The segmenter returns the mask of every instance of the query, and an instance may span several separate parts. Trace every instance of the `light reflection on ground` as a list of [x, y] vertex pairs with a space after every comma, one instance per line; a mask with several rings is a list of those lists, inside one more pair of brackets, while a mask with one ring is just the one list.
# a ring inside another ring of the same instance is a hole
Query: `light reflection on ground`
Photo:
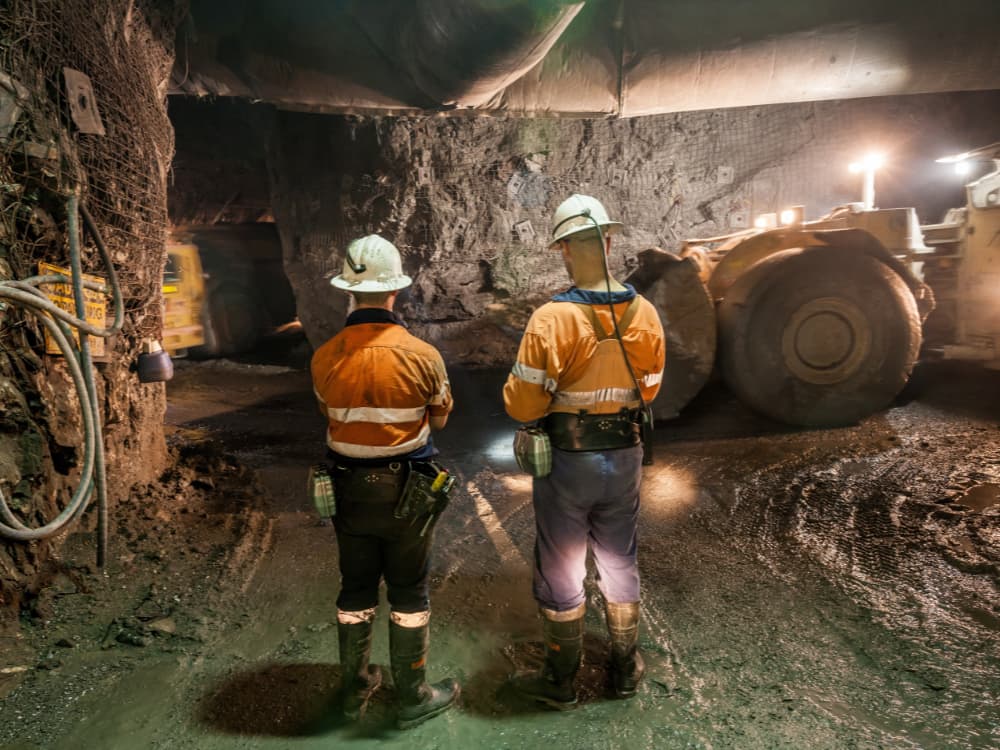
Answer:
[[522, 493], [530, 495], [532, 490], [532, 480], [531, 476], [525, 473], [500, 476], [500, 480], [503, 485], [511, 494]]
[[693, 506], [703, 492], [692, 474], [685, 469], [668, 466], [656, 466], [645, 469], [641, 491], [641, 501], [644, 514], [651, 514], [660, 519], [675, 516]]
[[485, 458], [495, 461], [499, 461], [514, 464], [513, 448], [514, 432], [513, 430], [509, 432], [503, 432], [489, 442], [486, 447], [483, 453]]

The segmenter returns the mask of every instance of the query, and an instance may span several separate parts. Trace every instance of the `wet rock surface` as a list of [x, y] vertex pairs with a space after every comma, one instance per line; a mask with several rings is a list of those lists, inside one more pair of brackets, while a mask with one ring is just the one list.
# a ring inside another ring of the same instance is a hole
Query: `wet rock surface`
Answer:
[[[559, 744], [568, 748], [994, 748], [1000, 743], [994, 700], [1000, 679], [1000, 507], [987, 501], [1000, 478], [1000, 410], [994, 373], [943, 364], [927, 368], [923, 393], [853, 427], [824, 431], [788, 429], [748, 414], [722, 387], [709, 386], [679, 419], [658, 426], [656, 464], [646, 469], [639, 543], [644, 595], [641, 643], [649, 671], [637, 698], [624, 702], [608, 698], [603, 616], [595, 581], [588, 581], [586, 657], [579, 681], [582, 706], [569, 717], [522, 704], [503, 687], [506, 674], [540, 662], [540, 628], [530, 590], [533, 529], [529, 480], [517, 470], [508, 450], [513, 428], [497, 398], [503, 372], [451, 369], [459, 408], [438, 441], [445, 461], [460, 477], [459, 492], [436, 531], [430, 676], [458, 675], [464, 686], [462, 707], [406, 734], [392, 730], [392, 686], [384, 685], [362, 724], [342, 725], [332, 709], [339, 677], [335, 622], [336, 550], [331, 528], [319, 524], [302, 493], [308, 466], [321, 455], [322, 428], [305, 371], [221, 361], [181, 366], [170, 393], [171, 440], [216, 438], [227, 452], [196, 472], [213, 480], [183, 514], [169, 499], [133, 509], [132, 537], [114, 540], [119, 555], [135, 554], [135, 564], [112, 571], [108, 591], [129, 584], [113, 617], [92, 598], [93, 574], [56, 580], [52, 625], [24, 629], [39, 654], [33, 662], [11, 656], [10, 666], [31, 665], [0, 707], [0, 742], [16, 748], [261, 748], [355, 746], [530, 748]], [[380, 612], [372, 660], [388, 665], [387, 612]], [[258, 490], [244, 477], [226, 466], [256, 471]], [[117, 641], [118, 632], [148, 640], [145, 646]], [[177, 538], [158, 539], [182, 519]], [[191, 474], [177, 497], [195, 492]], [[246, 506], [262, 520], [244, 524]], [[253, 529], [272, 528], [267, 542]], [[171, 506], [170, 522], [157, 516]]]

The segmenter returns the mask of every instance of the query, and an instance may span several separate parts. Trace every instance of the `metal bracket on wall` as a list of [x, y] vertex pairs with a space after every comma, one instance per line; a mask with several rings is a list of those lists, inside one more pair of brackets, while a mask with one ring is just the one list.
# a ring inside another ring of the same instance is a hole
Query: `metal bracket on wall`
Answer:
[[536, 235], [533, 226], [529, 220], [523, 220], [516, 223], [513, 227], [517, 234], [520, 241], [525, 244], [531, 243], [534, 239]]
[[90, 79], [85, 73], [69, 68], [63, 68], [67, 96], [71, 117], [81, 133], [100, 135], [105, 135], [105, 130], [100, 115]]

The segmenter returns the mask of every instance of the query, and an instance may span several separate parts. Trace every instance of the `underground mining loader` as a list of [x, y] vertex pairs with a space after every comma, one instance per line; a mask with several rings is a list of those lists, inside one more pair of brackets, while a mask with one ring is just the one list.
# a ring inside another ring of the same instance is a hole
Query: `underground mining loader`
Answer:
[[667, 361], [661, 394], [652, 406], [658, 419], [672, 418], [703, 387], [717, 365], [725, 382], [743, 403], [762, 415], [793, 425], [820, 427], [847, 425], [887, 406], [905, 385], [921, 351], [949, 358], [975, 360], [1000, 370], [1000, 143], [961, 156], [993, 160], [994, 170], [966, 187], [966, 206], [950, 210], [942, 223], [920, 227], [914, 208], [865, 209], [862, 203], [842, 206], [817, 221], [803, 221], [801, 208], [792, 211], [785, 224], [685, 242], [677, 255], [654, 248], [640, 253], [638, 269], [627, 279], [658, 308], [667, 336]]

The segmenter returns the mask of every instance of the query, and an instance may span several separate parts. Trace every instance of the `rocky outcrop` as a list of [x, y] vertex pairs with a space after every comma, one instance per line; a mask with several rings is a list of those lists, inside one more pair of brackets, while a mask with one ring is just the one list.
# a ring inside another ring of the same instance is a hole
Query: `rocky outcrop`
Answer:
[[[120, 276], [125, 309], [123, 331], [108, 342], [106, 356], [95, 368], [96, 390], [104, 436], [110, 506], [127, 495], [132, 485], [158, 477], [167, 460], [162, 425], [165, 402], [163, 384], [141, 385], [132, 368], [144, 339], [158, 336], [166, 217], [166, 182], [173, 149], [172, 130], [166, 116], [165, 85], [173, 59], [172, 42], [180, 4], [171, 0], [146, 0], [124, 3], [113, 0], [12, 0], [0, 12], [0, 30], [6, 43], [0, 48], [0, 100], [4, 130], [0, 136], [0, 176], [4, 186], [0, 202], [0, 279], [21, 279], [38, 274], [38, 261], [68, 266], [67, 195], [77, 191], [92, 214]], [[0, 486], [19, 520], [35, 529], [56, 517], [81, 481], [81, 408], [61, 357], [44, 353], [43, 329], [35, 317], [12, 305], [0, 311]], [[16, 617], [18, 607], [43, 581], [66, 535], [28, 543], [0, 540], [0, 631]], [[102, 274], [102, 262], [89, 236], [81, 249], [84, 272]], [[76, 88], [65, 68], [85, 71], [92, 89]], [[93, 529], [94, 513], [89, 510], [74, 528]]]
[[807, 218], [815, 218], [835, 206], [861, 198], [858, 177], [847, 172], [848, 163], [872, 147], [885, 151], [890, 165], [878, 179], [879, 205], [916, 205], [926, 219], [937, 220], [945, 207], [961, 203], [960, 186], [943, 171], [927, 177], [945, 142], [958, 148], [993, 139], [982, 113], [1000, 111], [1000, 95], [984, 93], [771, 106], [614, 120], [467, 118], [462, 117], [386, 118], [336, 117], [286, 112], [278, 113], [270, 155], [273, 211], [283, 240], [286, 271], [296, 292], [300, 316], [312, 343], [318, 345], [341, 327], [348, 301], [326, 283], [342, 267], [344, 246], [354, 237], [376, 231], [396, 243], [415, 282], [399, 307], [415, 331], [439, 345], [451, 360], [476, 365], [506, 365], [513, 357], [521, 327], [530, 309], [569, 282], [559, 258], [546, 250], [550, 216], [559, 202], [574, 191], [596, 195], [627, 228], [614, 244], [611, 261], [614, 273], [626, 274], [640, 251], [653, 245], [674, 250], [684, 238], [711, 236], [749, 226], [756, 214], [804, 203]]

